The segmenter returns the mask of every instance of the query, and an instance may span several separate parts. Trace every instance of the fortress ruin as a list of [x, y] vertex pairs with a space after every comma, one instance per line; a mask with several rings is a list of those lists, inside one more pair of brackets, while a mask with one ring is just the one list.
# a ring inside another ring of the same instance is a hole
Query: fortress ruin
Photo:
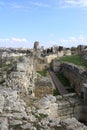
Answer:
[[[87, 93], [87, 71], [72, 64], [65, 63], [61, 63], [58, 58], [52, 61], [51, 62], [51, 59], [49, 65], [45, 59], [46, 57], [41, 56], [42, 52], [38, 53], [41, 50], [38, 48], [39, 44], [35, 43], [33, 52], [30, 50], [22, 50], [22, 55], [19, 55], [19, 52], [14, 51], [15, 56], [13, 57], [11, 54], [11, 50], [9, 49], [10, 54], [8, 55], [10, 56], [5, 59], [7, 60], [2, 59], [2, 65], [0, 68], [0, 129], [3, 130], [45, 130], [79, 130], [87, 130]], [[52, 78], [49, 73], [46, 69], [50, 70], [49, 69], [51, 68], [55, 73], [59, 72], [63, 73], [66, 78], [70, 81], [70, 86], [66, 86], [69, 87], [74, 87], [75, 92], [66, 94], [57, 93], [57, 95], [53, 92], [56, 92], [55, 83], [54, 83]], [[46, 75], [44, 77], [42, 72], [43, 72], [46, 71]], [[39, 56], [34, 55], [39, 53]], [[4, 50], [7, 52], [8, 54], [8, 50]]]

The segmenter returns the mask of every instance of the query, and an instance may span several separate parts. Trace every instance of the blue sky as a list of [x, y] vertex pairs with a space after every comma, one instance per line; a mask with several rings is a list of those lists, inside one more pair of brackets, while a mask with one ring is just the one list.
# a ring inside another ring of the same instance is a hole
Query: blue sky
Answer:
[[29, 47], [29, 48], [33, 47], [34, 40], [35, 41], [39, 41], [41, 46], [43, 45], [46, 47], [54, 45], [61, 45], [67, 47], [76, 46], [79, 44], [87, 44], [87, 0], [0, 0], [0, 46], [10, 47], [8, 46], [17, 47]]

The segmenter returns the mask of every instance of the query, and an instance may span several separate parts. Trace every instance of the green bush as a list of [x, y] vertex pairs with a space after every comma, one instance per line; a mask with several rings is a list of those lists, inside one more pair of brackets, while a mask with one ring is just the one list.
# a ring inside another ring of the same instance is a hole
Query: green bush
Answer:
[[0, 80], [0, 84], [3, 84], [5, 81], [5, 79], [1, 79], [3, 80]]
[[46, 118], [48, 115], [46, 114], [40, 113], [39, 116], [40, 119]]
[[60, 95], [59, 91], [55, 89], [53, 91], [53, 96], [57, 96]]
[[43, 76], [47, 76], [47, 70], [43, 70], [42, 71], [38, 71], [36, 72]]

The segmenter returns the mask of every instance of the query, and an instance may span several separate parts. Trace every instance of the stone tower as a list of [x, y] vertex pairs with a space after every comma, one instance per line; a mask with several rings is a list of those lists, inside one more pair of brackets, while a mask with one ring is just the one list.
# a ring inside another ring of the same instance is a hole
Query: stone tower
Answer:
[[36, 41], [34, 43], [34, 49], [37, 50], [39, 49], [39, 43], [40, 42]]

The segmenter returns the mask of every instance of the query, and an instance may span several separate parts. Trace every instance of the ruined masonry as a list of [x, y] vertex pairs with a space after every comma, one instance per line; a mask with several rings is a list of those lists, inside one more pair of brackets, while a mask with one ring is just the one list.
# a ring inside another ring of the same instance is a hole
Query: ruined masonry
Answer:
[[[30, 57], [22, 57], [22, 59], [18, 60], [16, 66], [15, 70], [12, 70], [7, 76], [4, 83], [0, 85], [0, 130], [55, 130], [59, 129], [64, 130], [87, 130], [87, 128], [84, 124], [79, 122], [78, 120], [83, 119], [83, 115], [84, 115], [83, 111], [86, 110], [85, 105], [83, 109], [83, 101], [79, 98], [77, 94], [74, 93], [61, 96], [53, 96], [52, 94], [44, 95], [45, 96], [39, 98], [35, 97], [35, 83], [38, 77], [34, 67], [34, 62], [32, 58]], [[44, 78], [40, 77], [40, 78], [45, 80], [41, 80], [40, 84], [47, 80], [47, 86], [50, 87], [50, 78], [45, 79], [46, 77]]]
[[19, 92], [25, 94], [25, 95], [28, 94], [34, 96], [34, 92], [33, 92], [35, 85], [35, 80], [37, 76], [37, 75], [34, 69], [33, 64], [33, 60], [30, 58], [28, 58], [24, 57], [22, 61], [17, 63], [17, 66], [16, 71], [12, 71], [6, 80], [6, 86], [10, 87], [14, 89], [19, 89]]

